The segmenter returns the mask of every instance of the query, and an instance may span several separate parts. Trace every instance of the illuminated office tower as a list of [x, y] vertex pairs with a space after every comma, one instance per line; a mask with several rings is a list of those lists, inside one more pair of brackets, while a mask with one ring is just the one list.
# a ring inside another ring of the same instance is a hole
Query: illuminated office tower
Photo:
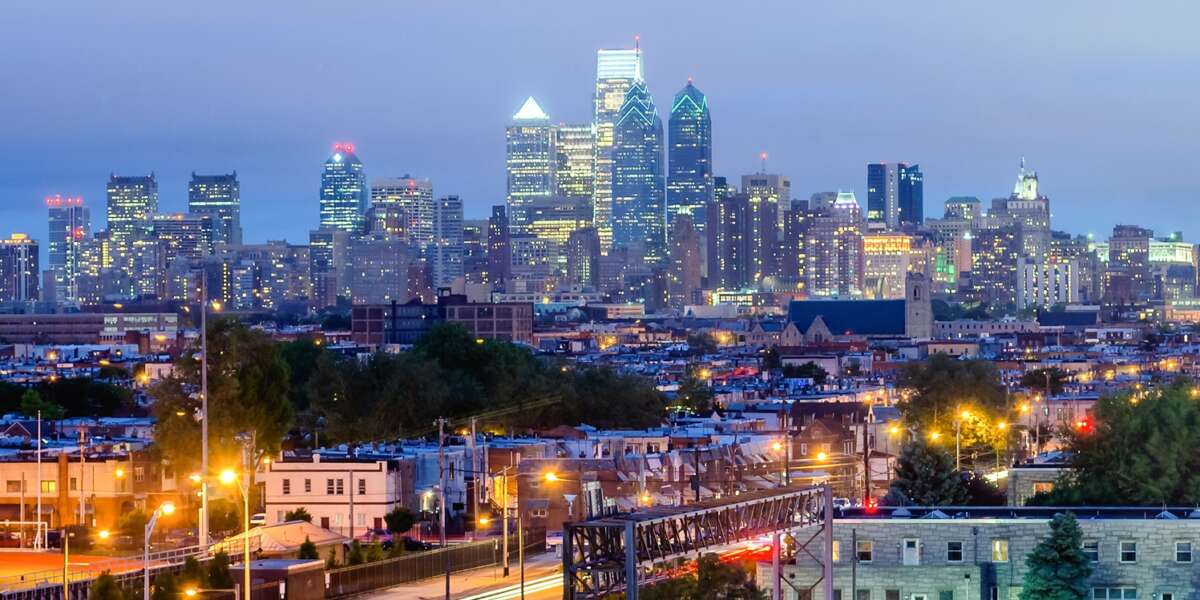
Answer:
[[47, 239], [48, 253], [48, 265], [54, 288], [52, 296], [59, 302], [77, 302], [79, 298], [79, 279], [83, 249], [91, 235], [89, 211], [80, 197], [64, 197], [57, 195], [46, 198], [49, 230]]
[[333, 153], [325, 163], [321, 181], [320, 202], [320, 229], [335, 229], [355, 233], [360, 231], [367, 206], [368, 194], [367, 182], [362, 163], [355, 153], [353, 144], [339, 143], [333, 146]]
[[167, 261], [178, 258], [191, 262], [198, 261], [204, 257], [212, 254], [217, 220], [212, 214], [177, 213], [153, 214], [147, 223], [149, 232], [153, 239], [163, 247], [164, 256]]
[[529, 97], [513, 117], [512, 124], [506, 129], [506, 199], [510, 223], [516, 233], [525, 233], [528, 222], [526, 208], [531, 199], [549, 196], [555, 193], [554, 175], [558, 159], [555, 149], [556, 134], [548, 116], [533, 98]]
[[615, 125], [612, 150], [612, 211], [611, 215], [613, 247], [628, 248], [634, 254], [652, 263], [664, 260], [666, 256], [665, 202], [663, 160], [663, 125], [652, 98], [644, 82], [638, 81], [629, 90]]
[[755, 174], [742, 176], [742, 193], [748, 197], [751, 222], [751, 253], [753, 284], [764, 277], [777, 276], [780, 272], [779, 243], [783, 209], [791, 205], [791, 188], [790, 179], [786, 176], [760, 172]]
[[311, 301], [314, 308], [323, 308], [335, 305], [339, 296], [349, 297], [349, 252], [350, 232], [338, 229], [320, 229], [309, 232], [310, 261], [309, 278], [313, 289]]
[[568, 238], [567, 247], [567, 279], [570, 284], [595, 287], [598, 283], [600, 255], [600, 244], [598, 234], [594, 227], [588, 226], [573, 231]]
[[612, 187], [612, 155], [615, 125], [625, 101], [627, 93], [634, 84], [643, 81], [642, 55], [639, 47], [629, 49], [599, 50], [597, 54], [597, 75], [595, 91], [593, 98], [593, 123], [595, 131], [595, 185], [593, 205], [594, 219], [601, 241], [602, 249], [606, 252], [612, 245], [613, 234], [612, 215], [613, 192]]
[[511, 278], [511, 263], [512, 259], [511, 236], [511, 230], [505, 205], [492, 206], [492, 214], [488, 221], [487, 240], [488, 280], [496, 289], [501, 289], [505, 282]]
[[707, 205], [707, 217], [708, 229], [706, 233], [708, 288], [739, 289], [752, 282], [752, 236], [750, 207], [748, 197], [742, 193], [716, 199]]
[[918, 165], [910, 165], [902, 163], [868, 163], [867, 182], [867, 221], [884, 223], [887, 228], [896, 229], [903, 223], [919, 224], [924, 222], [923, 207], [923, 177]]
[[923, 175], [918, 165], [909, 165], [902, 163], [898, 165], [898, 190], [899, 222], [903, 223], [919, 225], [924, 223], [923, 194]]
[[374, 208], [386, 205], [400, 208], [406, 215], [408, 223], [400, 239], [414, 245], [419, 250], [423, 251], [434, 241], [434, 207], [433, 188], [430, 180], [414, 178], [407, 174], [402, 177], [376, 180], [372, 184], [370, 194], [370, 204]]
[[555, 149], [557, 157], [557, 163], [555, 169], [555, 179], [556, 195], [566, 197], [586, 197], [590, 207], [595, 188], [595, 134], [591, 123], [580, 125], [559, 125], [556, 129]]
[[434, 217], [434, 240], [429, 253], [432, 264], [434, 287], [448, 287], [458, 278], [464, 276], [464, 244], [463, 205], [459, 196], [453, 195], [438, 199], [435, 204]]
[[706, 97], [693, 84], [689, 78], [688, 84], [674, 97], [669, 118], [668, 174], [666, 186], [667, 194], [667, 228], [671, 231], [676, 215], [683, 214], [690, 216], [697, 231], [703, 232], [705, 225], [705, 206], [713, 197], [711, 121]]
[[197, 175], [194, 171], [188, 186], [188, 209], [190, 213], [211, 215], [213, 223], [213, 242], [237, 245], [242, 243], [242, 235], [240, 219], [240, 187], [236, 171], [230, 174], [208, 175]]
[[[126, 277], [131, 277], [134, 273], [134, 242], [140, 237], [143, 223], [158, 211], [158, 188], [155, 176], [152, 172], [149, 176], [123, 176], [111, 175], [107, 187], [107, 226], [109, 245], [109, 260], [105, 263]], [[133, 294], [132, 280], [128, 285], [119, 286], [118, 293]]]
[[38, 242], [25, 234], [15, 233], [8, 239], [0, 239], [0, 302], [23, 302], [38, 300], [38, 284], [40, 276]]
[[853, 193], [839, 192], [834, 202], [805, 221], [805, 286], [810, 296], [861, 296], [864, 282], [863, 232], [864, 226], [859, 205]]
[[696, 303], [702, 286], [701, 273], [701, 250], [702, 234], [693, 226], [691, 214], [678, 214], [673, 221], [670, 236], [670, 260], [668, 266], [668, 295], [670, 307], [681, 308], [687, 304]]

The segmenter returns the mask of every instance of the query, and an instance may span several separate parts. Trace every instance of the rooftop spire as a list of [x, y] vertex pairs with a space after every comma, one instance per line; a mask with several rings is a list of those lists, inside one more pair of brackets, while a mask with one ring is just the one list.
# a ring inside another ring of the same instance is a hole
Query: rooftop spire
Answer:
[[513, 120], [549, 120], [550, 118], [531, 95], [523, 104], [517, 113], [513, 115]]

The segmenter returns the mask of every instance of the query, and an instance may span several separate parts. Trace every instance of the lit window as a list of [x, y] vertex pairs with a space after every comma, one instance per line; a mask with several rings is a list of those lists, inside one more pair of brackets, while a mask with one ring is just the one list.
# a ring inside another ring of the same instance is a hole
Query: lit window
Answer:
[[856, 544], [856, 557], [859, 563], [868, 563], [873, 561], [873, 542], [869, 540], [859, 540]]
[[1009, 541], [1005, 539], [996, 539], [992, 541], [992, 547], [991, 551], [992, 557], [992, 562], [997, 563], [1007, 563], [1009, 560]]

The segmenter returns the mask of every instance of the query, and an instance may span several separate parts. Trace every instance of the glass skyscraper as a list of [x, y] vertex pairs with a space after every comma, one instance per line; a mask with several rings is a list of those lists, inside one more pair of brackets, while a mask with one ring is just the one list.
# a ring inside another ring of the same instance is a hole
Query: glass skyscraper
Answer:
[[630, 87], [614, 127], [612, 154], [612, 233], [613, 247], [626, 248], [652, 262], [664, 260], [666, 248], [666, 216], [663, 163], [663, 124], [644, 81], [638, 81]]
[[899, 221], [903, 223], [920, 224], [924, 223], [923, 204], [923, 176], [918, 165], [908, 165], [901, 162], [898, 166], [898, 195]]
[[188, 186], [189, 213], [206, 214], [212, 216], [213, 226], [213, 242], [235, 245], [242, 244], [242, 235], [240, 221], [240, 186], [236, 172], [230, 174], [210, 175], [197, 175], [194, 171]]
[[321, 182], [320, 203], [320, 228], [357, 232], [361, 229], [369, 193], [362, 163], [355, 154], [353, 144], [339, 143], [333, 146], [334, 152], [325, 163]]
[[158, 188], [155, 176], [152, 172], [149, 176], [123, 176], [111, 175], [107, 187], [107, 220], [109, 251], [105, 266], [112, 266], [124, 277], [116, 292], [129, 295], [134, 293], [135, 282], [129, 279], [135, 275], [137, 254], [143, 250], [135, 247], [135, 243], [143, 236], [144, 224], [158, 209]]
[[50, 291], [57, 302], [75, 302], [79, 300], [79, 278], [83, 248], [91, 236], [89, 211], [80, 197], [64, 197], [57, 195], [47, 198], [49, 232], [47, 237], [49, 268], [52, 274], [54, 289]]
[[712, 151], [711, 125], [707, 99], [689, 80], [686, 86], [675, 96], [669, 118], [669, 138], [667, 192], [667, 229], [671, 231], [676, 214], [690, 215], [696, 230], [703, 232], [705, 224], [705, 205], [713, 198]]
[[532, 199], [549, 196], [555, 193], [555, 170], [558, 160], [555, 149], [556, 133], [549, 117], [533, 98], [529, 97], [513, 117], [513, 121], [506, 131], [506, 171], [507, 175], [506, 200], [511, 225], [515, 233], [524, 233], [528, 225], [527, 207]]
[[595, 93], [593, 97], [593, 123], [595, 130], [595, 181], [593, 205], [594, 220], [601, 242], [602, 249], [606, 252], [613, 244], [613, 161], [614, 127], [624, 105], [627, 93], [633, 85], [643, 81], [642, 55], [639, 47], [628, 49], [599, 50], [597, 54], [597, 75]]

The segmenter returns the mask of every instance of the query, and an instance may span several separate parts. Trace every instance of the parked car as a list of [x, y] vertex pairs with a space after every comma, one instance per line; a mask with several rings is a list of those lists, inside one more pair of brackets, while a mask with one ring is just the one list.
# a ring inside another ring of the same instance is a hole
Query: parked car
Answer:
[[262, 526], [266, 525], [266, 513], [254, 513], [250, 518], [249, 522], [250, 526]]

